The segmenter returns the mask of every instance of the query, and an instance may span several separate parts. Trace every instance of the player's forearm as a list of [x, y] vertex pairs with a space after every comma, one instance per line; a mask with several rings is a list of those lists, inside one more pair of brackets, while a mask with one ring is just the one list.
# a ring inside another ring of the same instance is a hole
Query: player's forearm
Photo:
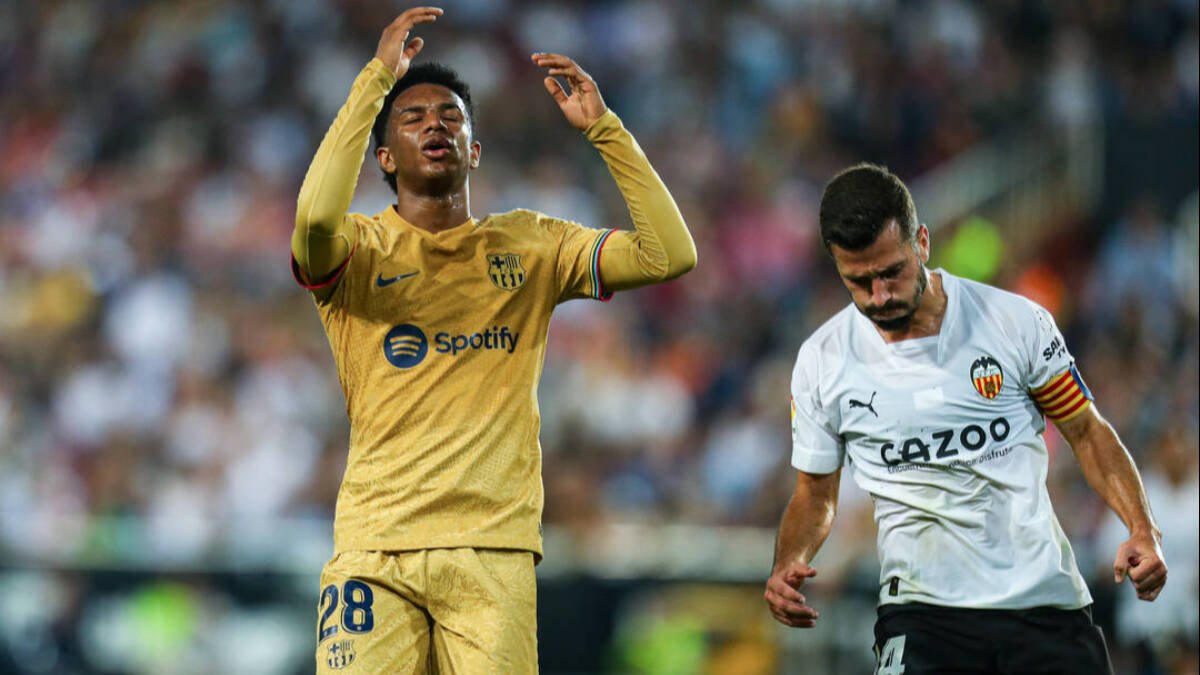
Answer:
[[1146, 532], [1159, 538], [1160, 532], [1154, 520], [1141, 478], [1132, 458], [1114, 430], [1097, 412], [1089, 411], [1078, 420], [1079, 428], [1076, 433], [1067, 436], [1086, 480], [1092, 488], [1122, 520], [1131, 533]]
[[599, 262], [601, 276], [607, 289], [618, 290], [675, 278], [695, 267], [697, 258], [695, 245], [675, 201], [631, 134], [624, 128], [619, 118], [610, 110], [587, 129], [586, 134], [606, 163], [629, 209], [634, 226], [634, 232], [616, 232], [609, 238]]
[[314, 280], [335, 270], [349, 255], [353, 245], [354, 229], [347, 215], [369, 141], [372, 126], [386, 96], [395, 81], [395, 74], [377, 59], [373, 59], [360, 73], [353, 84], [349, 97], [324, 137], [310, 165], [299, 194], [292, 243], [292, 251], [302, 269]]
[[796, 562], [807, 564], [811, 562], [829, 535], [836, 513], [837, 494], [836, 474], [832, 474], [834, 483], [831, 488], [828, 476], [812, 477], [801, 474], [797, 488], [789, 501], [782, 518], [777, 537], [773, 567], [777, 569], [782, 566]]

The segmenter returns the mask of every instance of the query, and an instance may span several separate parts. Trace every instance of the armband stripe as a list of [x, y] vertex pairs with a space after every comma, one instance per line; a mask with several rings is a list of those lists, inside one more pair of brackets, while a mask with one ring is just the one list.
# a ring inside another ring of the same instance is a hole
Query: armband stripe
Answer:
[[1044, 408], [1052, 408], [1057, 406], [1065, 401], [1073, 398], [1080, 393], [1077, 387], [1068, 387], [1051, 396], [1040, 397], [1039, 401]]
[[1053, 379], [1043, 387], [1033, 392], [1035, 398], [1044, 399], [1054, 396], [1066, 386], [1070, 379], [1069, 372], [1065, 372]]
[[354, 246], [346, 259], [333, 272], [328, 279], [317, 284], [310, 283], [306, 280], [294, 255], [291, 256], [291, 268], [294, 279], [300, 286], [310, 291], [323, 289], [331, 286], [337, 283], [347, 268], [356, 249]]
[[1044, 387], [1033, 392], [1034, 401], [1046, 416], [1057, 422], [1068, 420], [1086, 409], [1093, 399], [1092, 395], [1084, 383], [1073, 363], [1068, 370], [1056, 377]]
[[1067, 395], [1041, 406], [1046, 413], [1051, 416], [1055, 416], [1065, 409], [1071, 408], [1081, 400], [1086, 400], [1080, 391], [1074, 390]]
[[1062, 412], [1051, 417], [1051, 419], [1057, 422], [1063, 422], [1071, 419], [1088, 408], [1091, 404], [1090, 400], [1086, 398], [1081, 398], [1074, 406]]
[[593, 248], [590, 263], [590, 270], [592, 290], [592, 298], [607, 302], [612, 297], [613, 293], [603, 288], [600, 275], [599, 265], [600, 255], [604, 245], [613, 233], [613, 229], [608, 229], [601, 233], [597, 238]]

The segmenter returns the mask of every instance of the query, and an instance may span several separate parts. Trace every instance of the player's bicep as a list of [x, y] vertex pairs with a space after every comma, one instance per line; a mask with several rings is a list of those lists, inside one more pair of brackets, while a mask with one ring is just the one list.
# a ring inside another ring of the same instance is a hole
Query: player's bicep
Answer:
[[298, 218], [291, 241], [291, 253], [301, 276], [306, 284], [320, 284], [328, 281], [337, 273], [343, 270], [354, 249], [358, 237], [354, 219], [349, 215], [345, 215], [336, 225], [326, 226], [301, 222]]
[[637, 232], [615, 230], [607, 241], [599, 258], [599, 276], [604, 289], [610, 292], [632, 289], [663, 281], [671, 277], [671, 269], [657, 256], [647, 256], [642, 249], [644, 244]]
[[801, 471], [816, 474], [828, 474], [839, 470], [842, 465], [844, 457], [844, 444], [834, 428], [832, 421], [811, 390], [802, 385], [798, 388], [794, 384], [791, 399], [792, 466]]
[[1025, 384], [1030, 391], [1039, 390], [1049, 385], [1073, 365], [1074, 359], [1067, 347], [1066, 342], [1054, 318], [1048, 310], [1030, 301], [1026, 301], [1023, 311], [1014, 312], [1013, 323], [1020, 336], [1019, 341], [1026, 365]]
[[1030, 395], [1041, 412], [1061, 429], [1063, 424], [1084, 413], [1091, 407], [1093, 396], [1081, 377], [1074, 363], [1060, 373], [1051, 377], [1047, 383], [1030, 391]]
[[[346, 286], [357, 286], [352, 281], [352, 277], [365, 275], [370, 272], [378, 253], [379, 241], [377, 233], [372, 230], [373, 221], [358, 214], [350, 214], [345, 218], [343, 226], [337, 231], [343, 234], [338, 238], [350, 242], [350, 249], [343, 256], [338, 249], [309, 246], [306, 250], [311, 267], [322, 272], [317, 275], [304, 266], [293, 250], [291, 265], [294, 279], [302, 287], [309, 291], [319, 303], [333, 302], [341, 303], [348, 294]], [[323, 261], [314, 265], [319, 256], [330, 256]], [[296, 243], [296, 235], [293, 234], [293, 247]], [[335, 259], [338, 264], [328, 267]], [[310, 241], [317, 241], [310, 236]]]
[[587, 228], [577, 224], [563, 221], [560, 225], [560, 238], [556, 267], [556, 272], [560, 301], [581, 298], [590, 298], [604, 300], [611, 298], [612, 292], [601, 279], [600, 268], [601, 253], [609, 247], [609, 240], [618, 234], [616, 231]]
[[1076, 451], [1090, 440], [1099, 429], [1103, 421], [1094, 405], [1088, 405], [1076, 414], [1064, 419], [1054, 421], [1056, 428], [1071, 447]]
[[818, 507], [836, 510], [839, 495], [841, 468], [828, 473], [814, 473], [801, 470], [797, 471], [796, 483], [794, 489], [793, 499], [805, 500], [810, 507]]

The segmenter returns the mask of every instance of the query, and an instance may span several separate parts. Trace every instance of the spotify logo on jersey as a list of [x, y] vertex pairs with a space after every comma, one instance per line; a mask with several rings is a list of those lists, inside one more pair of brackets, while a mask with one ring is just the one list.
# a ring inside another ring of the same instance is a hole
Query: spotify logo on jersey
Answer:
[[419, 327], [409, 324], [402, 324], [391, 329], [384, 338], [383, 347], [385, 356], [392, 365], [398, 368], [410, 368], [422, 362], [429, 350], [429, 343], [424, 333]]

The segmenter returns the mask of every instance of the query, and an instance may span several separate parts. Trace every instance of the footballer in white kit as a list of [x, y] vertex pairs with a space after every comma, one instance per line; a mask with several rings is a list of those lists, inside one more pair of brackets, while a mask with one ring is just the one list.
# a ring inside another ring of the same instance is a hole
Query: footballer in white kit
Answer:
[[816, 571], [809, 565], [833, 524], [840, 471], [849, 466], [855, 483], [874, 497], [881, 575], [875, 645], [879, 675], [945, 672], [1000, 673], [1111, 673], [1103, 635], [1090, 619], [1091, 596], [1077, 566], [1069, 541], [1055, 517], [1046, 486], [1049, 459], [1043, 436], [1048, 417], [1069, 441], [1089, 483], [1124, 521], [1132, 534], [1116, 553], [1115, 580], [1129, 576], [1141, 599], [1156, 598], [1167, 576], [1156, 529], [1135, 465], [1109, 425], [1102, 419], [1050, 313], [1021, 296], [925, 267], [930, 239], [902, 182], [881, 166], [859, 165], [839, 173], [827, 187], [821, 203], [821, 237], [854, 301], [810, 336], [799, 349], [791, 386], [793, 462], [798, 484], [781, 522], [774, 567], [764, 595], [775, 618], [792, 627], [812, 627], [820, 616], [799, 590]]

